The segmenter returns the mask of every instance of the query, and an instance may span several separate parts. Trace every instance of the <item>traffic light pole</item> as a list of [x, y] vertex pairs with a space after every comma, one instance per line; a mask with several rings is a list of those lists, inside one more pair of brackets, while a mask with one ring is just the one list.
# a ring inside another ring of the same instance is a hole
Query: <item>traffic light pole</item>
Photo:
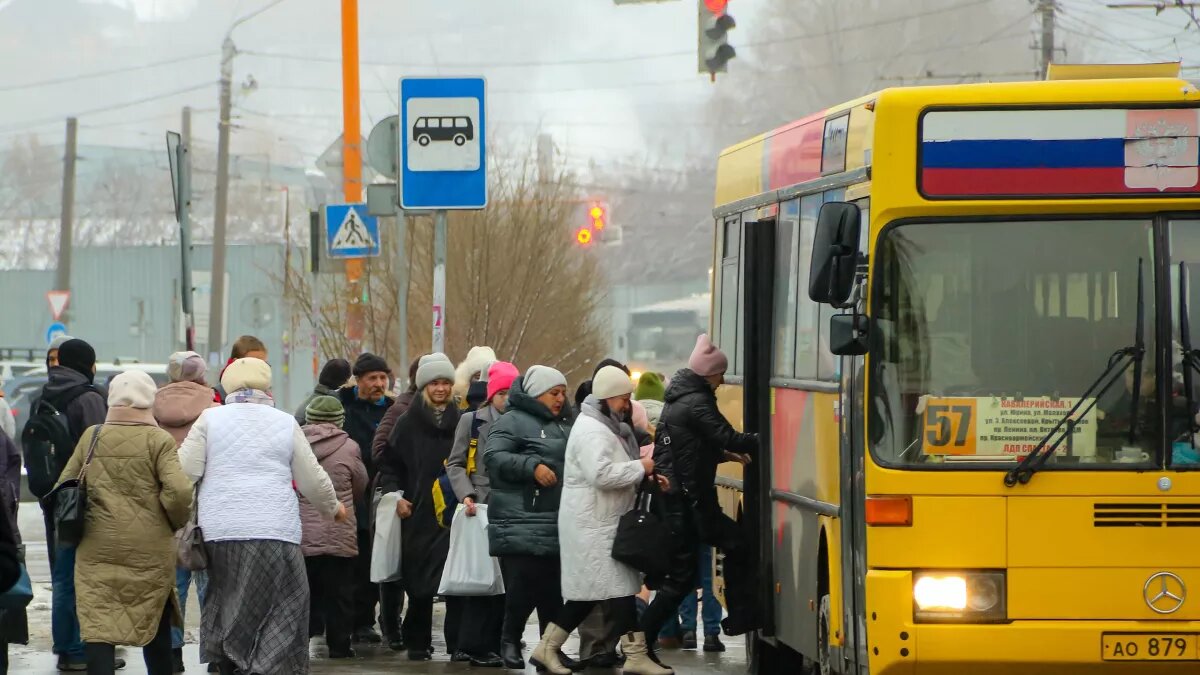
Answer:
[[445, 300], [446, 288], [445, 272], [446, 262], [447, 234], [447, 211], [439, 209], [435, 213], [433, 299], [432, 352], [439, 353], [444, 353], [445, 318], [446, 314]]

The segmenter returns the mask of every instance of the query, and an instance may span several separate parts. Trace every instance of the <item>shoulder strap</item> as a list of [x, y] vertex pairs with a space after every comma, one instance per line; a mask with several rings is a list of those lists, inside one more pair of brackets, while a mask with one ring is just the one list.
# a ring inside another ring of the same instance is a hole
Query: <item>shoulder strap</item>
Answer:
[[87, 469], [93, 458], [95, 450], [97, 446], [99, 436], [103, 425], [98, 425], [94, 427], [86, 456], [78, 478], [81, 483], [84, 480]]

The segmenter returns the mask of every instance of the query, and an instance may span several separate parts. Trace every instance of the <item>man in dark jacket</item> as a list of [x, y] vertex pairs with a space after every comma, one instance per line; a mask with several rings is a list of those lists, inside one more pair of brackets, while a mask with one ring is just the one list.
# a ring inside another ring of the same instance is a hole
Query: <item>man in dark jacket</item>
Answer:
[[[94, 385], [96, 355], [91, 345], [81, 339], [70, 339], [58, 347], [58, 365], [48, 368], [48, 381], [41, 392], [41, 400], [47, 401], [66, 416], [72, 442], [76, 445], [89, 427], [104, 423], [107, 412], [107, 402]], [[86, 670], [86, 660], [76, 613], [75, 582], [75, 548], [54, 546], [52, 562], [52, 620], [53, 652], [59, 655], [59, 670], [76, 671]], [[49, 543], [54, 541], [52, 511], [43, 505]]]
[[542, 632], [562, 605], [558, 533], [558, 513], [567, 442], [572, 424], [571, 410], [566, 401], [566, 379], [558, 370], [536, 364], [512, 384], [508, 401], [508, 411], [492, 424], [484, 444], [483, 455], [490, 481], [488, 536], [491, 555], [500, 558], [506, 589], [506, 604], [502, 632], [502, 657], [506, 668], [523, 670], [525, 666], [520, 645], [525, 623], [536, 607]]
[[[356, 359], [353, 370], [356, 383], [354, 387], [340, 389], [337, 394], [345, 409], [344, 431], [363, 449], [369, 448], [378, 426], [393, 401], [386, 394], [391, 372], [385, 359], [366, 351]], [[358, 537], [358, 555], [355, 565], [355, 599], [353, 640], [360, 643], [377, 644], [382, 641], [380, 634], [374, 630], [376, 606], [379, 600], [379, 586], [370, 582], [370, 563], [373, 539], [371, 532], [371, 494], [355, 502]], [[375, 484], [377, 472], [371, 453], [363, 450], [362, 457], [371, 485]], [[389, 622], [392, 617], [385, 616], [383, 629], [386, 633], [392, 626]]]
[[[433, 600], [437, 593], [449, 547], [449, 530], [441, 527], [436, 518], [432, 489], [448, 458], [461, 412], [451, 401], [455, 370], [449, 360], [432, 360], [419, 368], [415, 381], [419, 392], [406, 412], [397, 420], [379, 465], [379, 484], [384, 492], [405, 491], [397, 506], [397, 515], [403, 519], [401, 551], [410, 552], [402, 557], [402, 573], [404, 586], [409, 598], [409, 607], [403, 623], [403, 639], [411, 661], [430, 660], [432, 652]], [[461, 616], [457, 610], [460, 598], [448, 598], [444, 628], [447, 647], [452, 655], [456, 649], [457, 631]]]
[[753, 630], [757, 623], [751, 574], [747, 561], [748, 552], [735, 522], [721, 511], [715, 489], [716, 466], [725, 461], [736, 461], [745, 465], [758, 447], [757, 435], [738, 433], [718, 410], [715, 392], [723, 381], [728, 364], [726, 356], [715, 347], [707, 335], [701, 335], [689, 360], [689, 367], [681, 370], [673, 377], [665, 395], [665, 406], [656, 431], [654, 458], [656, 469], [669, 478], [672, 490], [663, 501], [672, 533], [672, 570], [662, 578], [647, 580], [658, 592], [642, 618], [642, 628], [648, 636], [657, 636], [667, 619], [675, 615], [682, 599], [688, 593], [696, 593], [697, 543], [701, 542], [720, 548], [725, 554], [726, 603], [729, 615], [723, 623], [726, 634], [737, 635]]

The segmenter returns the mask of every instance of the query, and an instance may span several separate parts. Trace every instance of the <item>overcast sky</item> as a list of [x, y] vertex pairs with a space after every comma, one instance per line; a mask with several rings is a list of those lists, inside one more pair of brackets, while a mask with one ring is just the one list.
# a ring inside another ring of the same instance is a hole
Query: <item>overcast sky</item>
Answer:
[[[617, 6], [609, 0], [360, 0], [364, 134], [373, 122], [396, 111], [397, 80], [401, 75], [481, 74], [489, 78], [490, 114], [497, 136], [518, 144], [528, 142], [539, 128], [553, 133], [557, 146], [575, 162], [633, 156], [649, 144], [660, 150], [676, 134], [696, 133], [673, 128], [656, 111], [704, 106], [715, 86], [695, 72], [696, 21], [694, 0]], [[235, 19], [265, 4], [267, 0], [0, 0], [0, 145], [17, 133], [36, 132], [45, 143], [60, 143], [64, 116], [80, 115], [80, 142], [160, 148], [164, 129], [177, 128], [180, 107], [194, 106], [197, 142], [215, 142], [219, 47], [224, 33]], [[236, 133], [234, 151], [249, 152], [270, 140], [308, 163], [336, 137], [341, 127], [339, 5], [338, 0], [288, 0], [236, 29], [235, 111], [243, 128]], [[1181, 58], [1193, 66], [1200, 39], [1181, 11], [1109, 10], [1103, 0], [1063, 0], [1060, 36], [1072, 50], [1067, 60], [1140, 60]], [[730, 7], [739, 24], [731, 42], [751, 40], [766, 3], [786, 0], [734, 0]], [[681, 137], [676, 164], [691, 161]], [[243, 93], [240, 86], [252, 75], [258, 90]], [[728, 78], [736, 78], [739, 61], [734, 60]], [[995, 0], [1026, 6], [1029, 0]], [[97, 77], [79, 77], [107, 71], [121, 71]]]

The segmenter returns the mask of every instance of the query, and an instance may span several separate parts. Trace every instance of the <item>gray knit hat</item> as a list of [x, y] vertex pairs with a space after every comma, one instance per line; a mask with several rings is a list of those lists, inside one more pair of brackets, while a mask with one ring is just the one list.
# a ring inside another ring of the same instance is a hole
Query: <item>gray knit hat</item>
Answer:
[[309, 424], [331, 423], [339, 428], [343, 426], [345, 413], [341, 401], [334, 396], [314, 396], [305, 409], [305, 420]]
[[418, 390], [422, 390], [430, 383], [436, 380], [443, 379], [453, 382], [455, 377], [455, 370], [454, 366], [447, 356], [441, 353], [434, 353], [422, 357], [417, 372], [415, 383]]

